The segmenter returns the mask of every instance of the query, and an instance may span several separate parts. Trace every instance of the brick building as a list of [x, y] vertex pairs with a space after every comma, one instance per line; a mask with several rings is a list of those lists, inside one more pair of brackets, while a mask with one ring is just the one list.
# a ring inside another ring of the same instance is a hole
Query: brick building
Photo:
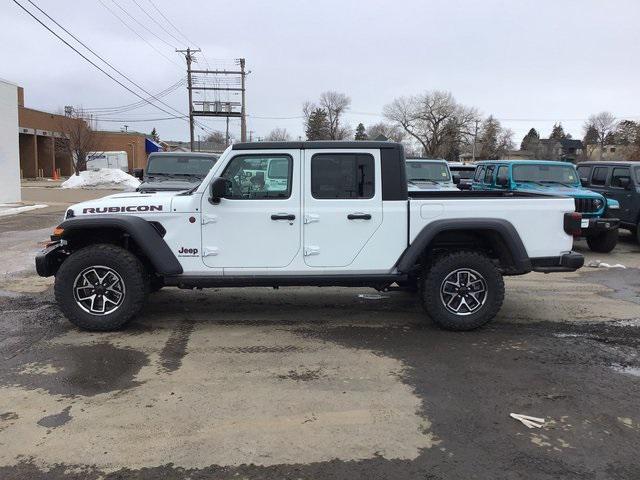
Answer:
[[[55, 114], [24, 107], [24, 90], [18, 86], [18, 108], [20, 167], [22, 178], [52, 177], [57, 169], [60, 176], [70, 176], [73, 172], [73, 162], [69, 155], [56, 150], [56, 141], [64, 140], [64, 136], [61, 132], [63, 121], [70, 121], [63, 115]], [[148, 156], [151, 152], [161, 150], [161, 147], [146, 135], [138, 132], [125, 132], [97, 131], [96, 151], [125, 151], [127, 154], [130, 172], [135, 168], [145, 168]]]

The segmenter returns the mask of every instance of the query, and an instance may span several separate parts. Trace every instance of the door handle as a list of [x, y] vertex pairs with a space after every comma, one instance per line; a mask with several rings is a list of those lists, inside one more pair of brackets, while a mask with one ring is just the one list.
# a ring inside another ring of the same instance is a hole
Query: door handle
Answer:
[[276, 221], [280, 220], [284, 220], [291, 221], [295, 220], [295, 215], [293, 214], [272, 214], [270, 219]]
[[371, 220], [372, 216], [370, 214], [358, 213], [354, 213], [352, 214], [348, 214], [347, 217], [350, 220]]

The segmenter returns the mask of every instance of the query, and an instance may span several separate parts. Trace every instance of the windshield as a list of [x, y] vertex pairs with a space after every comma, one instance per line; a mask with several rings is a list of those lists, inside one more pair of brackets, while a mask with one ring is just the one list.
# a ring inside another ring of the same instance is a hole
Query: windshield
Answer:
[[512, 167], [513, 175], [513, 180], [516, 182], [553, 183], [575, 186], [579, 185], [575, 168], [571, 165], [553, 165], [531, 164], [525, 165], [515, 165]]
[[448, 167], [445, 163], [435, 162], [407, 161], [406, 165], [407, 177], [409, 181], [426, 181], [447, 182], [451, 180]]
[[148, 161], [147, 168], [147, 175], [151, 176], [156, 175], [196, 176], [203, 179], [208, 173], [215, 163], [216, 159], [212, 157], [199, 157], [178, 156], [160, 155], [158, 156], [151, 156]]

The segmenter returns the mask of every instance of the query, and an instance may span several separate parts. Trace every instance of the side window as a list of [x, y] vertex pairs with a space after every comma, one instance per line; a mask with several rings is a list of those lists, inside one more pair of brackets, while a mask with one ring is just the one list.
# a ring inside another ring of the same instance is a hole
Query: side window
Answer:
[[613, 169], [611, 181], [611, 187], [618, 188], [625, 188], [631, 182], [630, 173], [630, 168], [623, 168], [617, 167]]
[[230, 180], [230, 186], [225, 198], [232, 199], [285, 199], [290, 197], [292, 185], [292, 158], [287, 155], [241, 155], [233, 158], [226, 167], [221, 177]]
[[591, 181], [592, 185], [604, 186], [606, 182], [608, 171], [608, 167], [595, 167]]
[[509, 168], [507, 165], [503, 165], [498, 168], [497, 174], [497, 178], [500, 179], [506, 179], [507, 183], [508, 183], [509, 174], [508, 173]]
[[474, 181], [476, 182], [480, 182], [484, 175], [485, 170], [485, 166], [481, 166], [477, 168], [474, 175]]
[[493, 180], [493, 175], [495, 168], [496, 167], [492, 165], [487, 167], [486, 172], [484, 178], [484, 183], [487, 184], [491, 184]]
[[375, 174], [374, 159], [371, 155], [354, 153], [336, 154], [315, 154], [311, 160], [311, 191], [313, 198], [320, 199], [369, 199], [373, 197], [375, 192]]
[[581, 166], [577, 168], [578, 174], [580, 179], [586, 178], [588, 181], [591, 170], [591, 166]]

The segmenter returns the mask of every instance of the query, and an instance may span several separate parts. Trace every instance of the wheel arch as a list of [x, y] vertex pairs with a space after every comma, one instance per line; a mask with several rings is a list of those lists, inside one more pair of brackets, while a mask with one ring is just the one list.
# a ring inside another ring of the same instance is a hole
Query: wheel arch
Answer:
[[396, 265], [397, 269], [402, 273], [409, 273], [415, 269], [427, 255], [437, 248], [454, 249], [492, 249], [502, 268], [509, 274], [519, 274], [531, 271], [532, 266], [523, 242], [514, 226], [508, 220], [491, 218], [471, 218], [469, 219], [447, 219], [437, 220], [426, 225], [401, 256]]
[[140, 256], [142, 261], [150, 266], [155, 273], [162, 275], [175, 275], [183, 273], [182, 267], [172, 251], [162, 237], [164, 230], [160, 224], [156, 225], [140, 217], [117, 215], [106, 215], [98, 217], [89, 216], [83, 217], [76, 217], [63, 221], [59, 226], [62, 231], [60, 238], [66, 241], [72, 250], [96, 243], [113, 243], [122, 245]]

